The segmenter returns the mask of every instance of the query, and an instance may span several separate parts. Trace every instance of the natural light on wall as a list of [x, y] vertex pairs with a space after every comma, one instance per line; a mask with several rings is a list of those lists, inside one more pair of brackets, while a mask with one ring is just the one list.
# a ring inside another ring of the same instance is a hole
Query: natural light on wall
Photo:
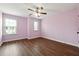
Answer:
[[37, 31], [38, 29], [38, 22], [36, 21], [34, 21], [34, 31]]
[[16, 25], [16, 20], [10, 19], [5, 19], [5, 30], [6, 34], [16, 34], [16, 27], [17, 23]]

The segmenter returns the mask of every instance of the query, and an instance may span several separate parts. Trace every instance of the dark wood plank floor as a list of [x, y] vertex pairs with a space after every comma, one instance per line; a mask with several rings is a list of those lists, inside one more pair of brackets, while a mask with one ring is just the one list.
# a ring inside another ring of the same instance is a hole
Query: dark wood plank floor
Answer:
[[4, 43], [0, 48], [0, 56], [79, 56], [79, 48], [72, 46], [57, 42], [42, 38], [36, 38], [38, 39], [33, 39], [29, 40], [25, 39], [24, 40], [20, 40], [9, 42]]

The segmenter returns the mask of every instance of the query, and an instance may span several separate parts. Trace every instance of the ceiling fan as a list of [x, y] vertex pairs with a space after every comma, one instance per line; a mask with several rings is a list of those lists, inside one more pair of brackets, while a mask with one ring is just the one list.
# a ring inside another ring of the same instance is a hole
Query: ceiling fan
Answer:
[[[44, 12], [44, 7], [40, 6], [42, 7], [36, 7], [35, 9], [29, 8], [28, 9], [28, 10], [33, 12], [37, 14], [37, 15], [39, 18], [41, 14], [44, 15], [48, 15], [46, 14], [48, 13]], [[31, 13], [30, 15], [32, 15]]]

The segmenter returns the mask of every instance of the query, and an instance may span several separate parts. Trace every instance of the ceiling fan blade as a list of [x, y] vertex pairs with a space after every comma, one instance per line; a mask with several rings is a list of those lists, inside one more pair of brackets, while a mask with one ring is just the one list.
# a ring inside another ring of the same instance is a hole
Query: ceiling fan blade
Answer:
[[41, 14], [46, 14], [48, 13], [41, 12]]
[[28, 10], [33, 11], [35, 10], [28, 8]]

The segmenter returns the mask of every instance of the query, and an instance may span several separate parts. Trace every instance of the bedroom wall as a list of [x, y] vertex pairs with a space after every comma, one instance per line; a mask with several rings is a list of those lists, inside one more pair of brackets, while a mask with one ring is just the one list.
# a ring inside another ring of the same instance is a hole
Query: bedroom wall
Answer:
[[[40, 37], [41, 37], [41, 20], [38, 19], [33, 17], [28, 17], [27, 24], [27, 26], [28, 38], [29, 39]], [[38, 31], [34, 31], [34, 21], [37, 21], [39, 25], [38, 26], [39, 30]]]
[[[77, 13], [76, 14], [77, 14], [77, 26], [78, 26], [78, 32], [79, 32], [79, 8], [78, 7], [76, 11]], [[77, 34], [78, 35], [78, 43], [79, 43], [79, 33]], [[79, 44], [78, 45], [79, 45]]]
[[75, 10], [69, 10], [71, 11], [59, 12], [49, 12], [47, 16], [42, 20], [42, 36], [49, 39], [61, 42], [73, 45], [77, 46], [79, 44], [78, 41], [79, 41], [78, 38], [77, 33], [78, 29], [77, 22], [78, 18], [77, 20], [77, 14]]
[[0, 12], [0, 43], [1, 45], [2, 37], [2, 12]]
[[[2, 34], [3, 39], [1, 40], [4, 41], [2, 42], [15, 40], [27, 38], [27, 18], [18, 16], [7, 14], [3, 13], [2, 15], [4, 16], [2, 16], [3, 20], [3, 36]], [[9, 35], [10, 34], [5, 34], [4, 27], [4, 22], [5, 18], [10, 18], [16, 20], [17, 20], [17, 34], [13, 34]]]
[[78, 31], [79, 33], [79, 8], [78, 7], [76, 11], [77, 17], [77, 21]]
[[[3, 32], [2, 39], [3, 43], [4, 42], [16, 40], [27, 38], [29, 39], [36, 38], [41, 36], [41, 20], [36, 19], [38, 18], [31, 17], [27, 17], [27, 18], [13, 15], [4, 13], [2, 15], [3, 23], [3, 27], [2, 25], [3, 30], [2, 34]], [[5, 30], [4, 27], [5, 29], [4, 25], [4, 21], [7, 17], [8, 18], [12, 19], [17, 20], [17, 34], [5, 34]], [[39, 30], [38, 31], [34, 31], [33, 24], [34, 26], [33, 22], [36, 21], [40, 22], [39, 23]]]

